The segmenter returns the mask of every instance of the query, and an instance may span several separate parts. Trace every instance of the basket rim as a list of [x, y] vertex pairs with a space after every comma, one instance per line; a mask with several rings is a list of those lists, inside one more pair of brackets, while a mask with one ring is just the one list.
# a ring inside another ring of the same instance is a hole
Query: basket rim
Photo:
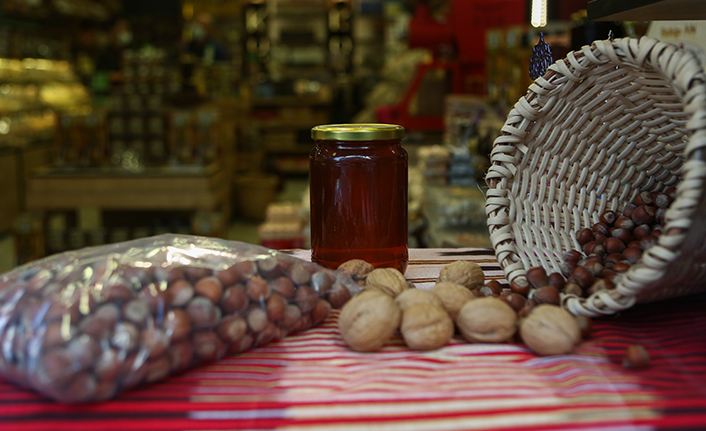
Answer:
[[[701, 132], [706, 132], [706, 82], [702, 67], [695, 55], [678, 49], [675, 45], [647, 37], [641, 39], [627, 38], [597, 41], [569, 54], [549, 67], [546, 73], [531, 84], [526, 95], [520, 98], [508, 115], [501, 134], [494, 142], [491, 154], [491, 165], [486, 175], [486, 214], [491, 240], [497, 259], [509, 282], [526, 283], [524, 266], [518, 250], [510, 210], [510, 197], [512, 190], [508, 185], [515, 177], [518, 146], [531, 146], [525, 139], [528, 125], [542, 119], [542, 111], [533, 102], [540, 96], [556, 89], [568, 80], [574, 82], [585, 77], [590, 69], [581, 65], [581, 60], [592, 65], [609, 63], [624, 67], [633, 67], [643, 70], [650, 69], [659, 73], [665, 81], [671, 84], [684, 106], [684, 112], [688, 114], [687, 128], [689, 132], [688, 143], [683, 151], [682, 180], [677, 186], [677, 196], [673, 205], [679, 205], [685, 198], [679, 189], [686, 178], [700, 179], [695, 170], [687, 161], [696, 159], [700, 149], [706, 148], [706, 139]], [[586, 298], [563, 294], [562, 305], [574, 313], [595, 316], [614, 313], [633, 306], [644, 284], [639, 282], [649, 271], [653, 280], [664, 275], [667, 267], [676, 257], [686, 238], [686, 229], [682, 226], [674, 228], [667, 222], [662, 236], [670, 239], [668, 248], [661, 238], [659, 244], [645, 251], [643, 257], [647, 255], [654, 257], [646, 268], [642, 265], [634, 265], [620, 280], [615, 290], [598, 292]], [[698, 204], [687, 215], [690, 221]]]

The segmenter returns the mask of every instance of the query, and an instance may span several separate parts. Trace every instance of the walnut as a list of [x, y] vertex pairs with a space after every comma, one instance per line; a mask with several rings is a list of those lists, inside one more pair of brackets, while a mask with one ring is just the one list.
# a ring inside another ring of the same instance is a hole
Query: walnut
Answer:
[[379, 291], [365, 289], [345, 304], [341, 311], [339, 318], [339, 330], [346, 344], [354, 350], [362, 352], [369, 352], [381, 349], [399, 328], [402, 313], [392, 297]]
[[555, 305], [547, 304], [542, 304], [535, 307], [530, 313], [528, 317], [520, 323], [520, 335], [524, 343], [532, 350], [539, 355], [552, 355], [569, 354], [581, 339], [581, 331], [575, 319], [570, 313]]
[[383, 291], [393, 297], [395, 297], [409, 288], [407, 281], [401, 272], [393, 268], [379, 268], [372, 271], [366, 278], [366, 289], [370, 288]]
[[472, 342], [499, 343], [504, 342], [512, 338], [516, 331], [517, 314], [508, 304], [499, 299], [491, 297], [487, 297], [468, 302], [463, 306], [458, 314], [456, 321], [459, 330], [465, 339]]
[[343, 263], [338, 267], [338, 270], [345, 273], [350, 275], [352, 279], [362, 286], [366, 285], [365, 284], [366, 277], [375, 269], [372, 265], [362, 260], [358, 259], [354, 259]]
[[446, 311], [439, 306], [430, 304], [414, 304], [407, 309], [402, 313], [401, 333], [408, 347], [414, 350], [433, 350], [441, 347], [447, 344], [453, 335], [455, 330], [453, 322]]
[[477, 297], [464, 286], [453, 282], [439, 282], [429, 290], [438, 296], [442, 301], [444, 309], [448, 312], [451, 318], [455, 320], [458, 313], [465, 303], [476, 298]]
[[403, 312], [412, 306], [418, 304], [429, 304], [444, 308], [443, 302], [441, 300], [438, 295], [428, 290], [413, 288], [411, 288], [406, 290], [396, 297], [395, 301]]
[[478, 289], [484, 285], [484, 274], [480, 266], [473, 262], [469, 261], [458, 261], [445, 265], [441, 270], [437, 282], [448, 281], [460, 284], [471, 290]]

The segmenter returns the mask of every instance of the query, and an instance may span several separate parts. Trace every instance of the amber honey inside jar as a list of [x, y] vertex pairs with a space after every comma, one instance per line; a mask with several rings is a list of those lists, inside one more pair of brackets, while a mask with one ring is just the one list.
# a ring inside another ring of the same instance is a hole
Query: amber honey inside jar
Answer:
[[311, 235], [312, 245], [312, 260], [328, 268], [336, 268], [342, 263], [352, 259], [362, 259], [377, 267], [392, 267], [404, 272], [408, 261], [407, 238], [408, 156], [401, 144], [405, 128], [396, 125], [380, 124], [339, 124], [313, 127], [311, 135], [317, 144], [310, 154]]

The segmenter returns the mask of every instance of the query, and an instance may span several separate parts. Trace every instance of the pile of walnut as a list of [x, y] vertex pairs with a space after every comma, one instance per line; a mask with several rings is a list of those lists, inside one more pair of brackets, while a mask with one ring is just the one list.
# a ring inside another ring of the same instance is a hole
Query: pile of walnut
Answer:
[[353, 260], [343, 264], [339, 269], [348, 273], [365, 289], [343, 306], [339, 319], [339, 329], [344, 340], [352, 350], [367, 352], [380, 350], [399, 329], [408, 347], [415, 350], [432, 350], [445, 346], [457, 330], [468, 342], [495, 343], [522, 341], [538, 355], [569, 354], [582, 338], [590, 334], [590, 320], [583, 316], [575, 317], [557, 305], [540, 303], [520, 317], [518, 304], [511, 304], [511, 292], [496, 281], [485, 282], [483, 271], [477, 264], [467, 261], [457, 261], [443, 267], [436, 284], [429, 290], [417, 289], [397, 270], [389, 268], [375, 269], [363, 260]]

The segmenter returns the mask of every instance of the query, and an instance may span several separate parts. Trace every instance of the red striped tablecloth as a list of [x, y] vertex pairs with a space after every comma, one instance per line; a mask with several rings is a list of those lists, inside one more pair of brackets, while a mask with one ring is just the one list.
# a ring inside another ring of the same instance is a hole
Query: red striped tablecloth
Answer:
[[[337, 310], [319, 327], [244, 354], [173, 377], [164, 382], [124, 393], [113, 401], [95, 405], [69, 406], [57, 404], [0, 380], [0, 431], [41, 429], [54, 430], [217, 430], [430, 430], [706, 430], [706, 295], [702, 294], [659, 303], [638, 306], [617, 316], [595, 321], [594, 336], [569, 356], [537, 357], [520, 345], [467, 344], [457, 337], [447, 347], [431, 352], [409, 352], [397, 337], [380, 352], [364, 355], [345, 348], [337, 329]], [[502, 279], [502, 273], [490, 250], [412, 250], [407, 277], [420, 287], [430, 287], [444, 262], [467, 258], [479, 262], [489, 278]], [[653, 357], [650, 369], [625, 371], [619, 363], [625, 347], [632, 343], [642, 343]], [[304, 250], [297, 255], [309, 258]]]

